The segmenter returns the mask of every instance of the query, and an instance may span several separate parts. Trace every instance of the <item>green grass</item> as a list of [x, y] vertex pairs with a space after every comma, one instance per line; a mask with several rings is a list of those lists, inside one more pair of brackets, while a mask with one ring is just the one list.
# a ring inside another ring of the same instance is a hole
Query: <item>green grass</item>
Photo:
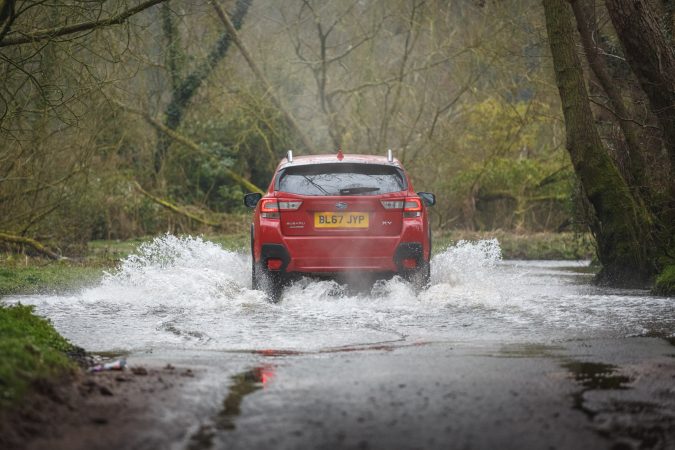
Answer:
[[456, 230], [434, 234], [433, 248], [436, 253], [461, 240], [467, 240], [471, 241], [496, 238], [499, 242], [502, 250], [503, 259], [548, 260], [574, 260], [585, 259], [592, 260], [595, 254], [593, 239], [589, 234], [563, 233], [540, 233], [520, 234], [498, 230], [489, 232], [475, 232]]
[[143, 237], [126, 240], [100, 240], [90, 241], [87, 246], [87, 251], [85, 259], [88, 264], [96, 264], [107, 265], [114, 264], [135, 251], [138, 246], [145, 242], [151, 241], [154, 237]]
[[10, 265], [0, 266], [0, 296], [19, 293], [24, 294], [51, 292], [61, 292], [75, 289], [94, 282], [102, 276], [103, 268], [99, 266], [90, 266], [79, 264], [72, 264], [65, 262], [47, 262], [41, 261], [37, 263], [32, 261], [26, 266], [20, 266]]
[[32, 307], [20, 305], [8, 307], [0, 305], [0, 410], [18, 403], [29, 390], [33, 384], [41, 380], [54, 380], [72, 373], [76, 368], [75, 363], [67, 357], [67, 352], [72, 350], [73, 346], [56, 332], [48, 320], [35, 316], [32, 312]]
[[[0, 253], [0, 298], [5, 295], [18, 294], [28, 294], [50, 292], [62, 292], [72, 290], [95, 283], [102, 277], [104, 270], [113, 270], [119, 262], [134, 252], [142, 243], [151, 241], [154, 237], [144, 237], [125, 241], [107, 240], [92, 241], [88, 245], [85, 257], [53, 261], [41, 258], [5, 253]], [[229, 250], [249, 249], [249, 238], [247, 233], [236, 234], [204, 236], [205, 240], [212, 241]]]
[[243, 249], [249, 251], [250, 247], [250, 238], [249, 233], [238, 233], [240, 234], [235, 234], [215, 236], [204, 236], [204, 240], [205, 239], [212, 241], [219, 244], [224, 248], [228, 250], [233, 250], [235, 251]]

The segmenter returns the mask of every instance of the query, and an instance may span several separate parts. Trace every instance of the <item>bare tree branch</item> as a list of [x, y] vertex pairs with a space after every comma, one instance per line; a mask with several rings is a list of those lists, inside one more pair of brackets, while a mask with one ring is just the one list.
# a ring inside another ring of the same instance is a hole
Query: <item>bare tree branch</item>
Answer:
[[[215, 157], [206, 151], [193, 141], [187, 137], [171, 129], [145, 112], [133, 109], [117, 102], [115, 103], [124, 110], [142, 116], [149, 124], [175, 141], [182, 144], [187, 147], [196, 152], [211, 158]], [[231, 169], [224, 167], [223, 168], [232, 179], [247, 189], [252, 192], [264, 193], [264, 191]]]
[[240, 38], [235, 26], [216, 0], [212, 0], [211, 3], [215, 10], [219, 18], [228, 32], [260, 84], [261, 84], [273, 104], [283, 116], [288, 125], [292, 128], [300, 139], [304, 147], [311, 153], [315, 153], [314, 146], [289, 110], [284, 104], [263, 73]]
[[47, 29], [38, 30], [30, 33], [21, 34], [20, 36], [10, 36], [0, 42], [0, 47], [19, 45], [57, 37], [94, 29], [123, 23], [130, 17], [166, 0], [149, 0], [131, 8], [130, 8], [118, 14], [106, 19], [82, 22], [76, 24], [63, 26]]

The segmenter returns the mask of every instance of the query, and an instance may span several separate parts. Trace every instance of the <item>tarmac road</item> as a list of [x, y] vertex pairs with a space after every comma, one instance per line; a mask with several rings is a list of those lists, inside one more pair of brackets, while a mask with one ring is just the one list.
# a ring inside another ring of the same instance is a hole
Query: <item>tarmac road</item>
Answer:
[[[158, 239], [96, 286], [65, 295], [22, 296], [6, 300], [35, 305], [37, 313], [49, 318], [62, 334], [87, 350], [128, 355], [129, 367], [144, 370], [87, 375], [49, 411], [47, 431], [34, 440], [30, 448], [235, 449], [362, 448], [385, 449], [675, 449], [675, 299], [651, 296], [645, 291], [594, 287], [588, 261], [501, 261], [497, 241], [458, 244], [433, 257], [431, 287], [417, 293], [398, 278], [376, 285], [369, 292], [354, 292], [329, 281], [301, 280], [286, 289], [280, 304], [270, 304], [261, 292], [250, 289], [250, 259], [199, 239], [167, 237]], [[37, 405], [33, 410], [38, 415], [46, 406]]]
[[[179, 380], [163, 375], [169, 386], [129, 395], [124, 390], [133, 383], [118, 384], [113, 403], [103, 410], [94, 398], [89, 408], [80, 406], [77, 420], [61, 431], [60, 436], [36, 441], [30, 448], [241, 449], [334, 449], [675, 449], [675, 348], [665, 340], [656, 338], [628, 338], [569, 341], [554, 345], [452, 343], [448, 342], [401, 344], [342, 349], [330, 352], [301, 354], [203, 352], [159, 353], [130, 356], [130, 366], [159, 367], [169, 359], [178, 373], [190, 367], [195, 376]], [[122, 404], [126, 414], [112, 414]]]

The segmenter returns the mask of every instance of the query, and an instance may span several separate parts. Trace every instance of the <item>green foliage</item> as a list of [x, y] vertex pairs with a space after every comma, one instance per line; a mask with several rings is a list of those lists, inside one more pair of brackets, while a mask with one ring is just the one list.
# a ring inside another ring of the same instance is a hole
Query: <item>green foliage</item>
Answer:
[[670, 264], [665, 267], [657, 277], [655, 281], [654, 293], [658, 295], [673, 296], [675, 295], [675, 264]]
[[552, 105], [533, 98], [522, 100], [509, 100], [505, 98], [487, 95], [479, 101], [465, 105], [466, 113], [456, 120], [453, 128], [458, 132], [448, 136], [449, 144], [446, 149], [438, 149], [447, 155], [443, 160], [433, 156], [425, 165], [434, 164], [438, 167], [432, 183], [426, 182], [425, 187], [441, 194], [437, 211], [441, 216], [441, 226], [454, 226], [483, 229], [499, 228], [538, 231], [555, 229], [570, 218], [574, 176], [567, 154], [561, 146], [553, 146], [561, 131]]
[[242, 93], [238, 96], [227, 97], [232, 107], [227, 116], [214, 117], [199, 109], [195, 110], [190, 120], [181, 132], [194, 137], [204, 151], [198, 155], [176, 144], [172, 149], [172, 157], [168, 162], [165, 175], [169, 185], [168, 196], [180, 204], [195, 204], [216, 212], [240, 213], [245, 210], [242, 199], [245, 193], [242, 187], [231, 179], [227, 173], [228, 169], [243, 175], [254, 184], [263, 188], [267, 186], [276, 166], [288, 148], [293, 148], [293, 139], [278, 112], [251, 93]]
[[68, 358], [67, 353], [73, 349], [72, 345], [57, 333], [48, 321], [33, 314], [32, 307], [20, 305], [8, 307], [0, 304], [0, 408], [4, 408], [17, 403], [29, 389], [31, 384], [39, 380], [48, 380], [71, 373], [75, 370], [75, 364]]

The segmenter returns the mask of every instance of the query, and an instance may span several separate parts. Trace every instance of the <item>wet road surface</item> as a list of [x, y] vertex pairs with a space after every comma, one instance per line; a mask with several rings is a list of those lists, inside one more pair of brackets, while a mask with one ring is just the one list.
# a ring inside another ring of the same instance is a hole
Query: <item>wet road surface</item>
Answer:
[[70, 295], [13, 297], [8, 300], [34, 304], [38, 313], [51, 318], [60, 333], [91, 351], [124, 352], [132, 364], [189, 366], [197, 376], [170, 396], [149, 401], [144, 428], [129, 434], [125, 443], [134, 448], [557, 448], [675, 448], [675, 349], [667, 339], [675, 336], [675, 302], [673, 298], [653, 297], [642, 291], [612, 290], [592, 286], [586, 262], [527, 262], [501, 261], [497, 242], [460, 243], [434, 257], [431, 287], [418, 293], [398, 278], [379, 283], [367, 292], [355, 292], [334, 282], [302, 280], [287, 288], [280, 304], [269, 304], [261, 293], [250, 289], [249, 259], [199, 239], [165, 236], [142, 248], [97, 286]]

